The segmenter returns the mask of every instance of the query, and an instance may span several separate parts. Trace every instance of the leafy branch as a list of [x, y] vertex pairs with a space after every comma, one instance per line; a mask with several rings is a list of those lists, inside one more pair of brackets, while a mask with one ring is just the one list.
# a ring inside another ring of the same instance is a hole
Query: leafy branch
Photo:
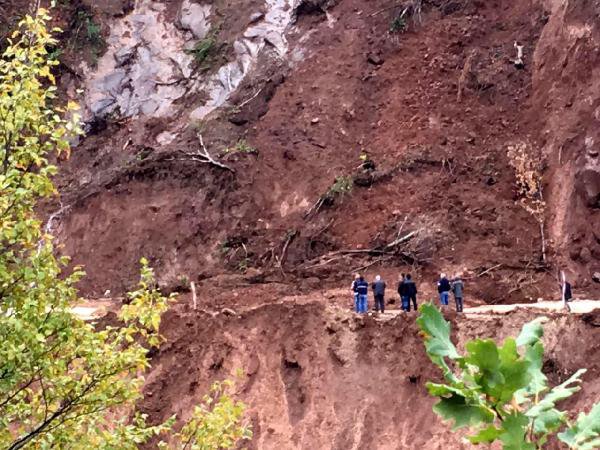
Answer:
[[454, 421], [453, 429], [467, 427], [475, 431], [467, 438], [474, 444], [502, 442], [504, 450], [532, 450], [541, 449], [551, 436], [564, 429], [556, 436], [571, 448], [579, 450], [592, 450], [600, 445], [600, 403], [595, 405], [588, 415], [581, 413], [574, 424], [569, 424], [567, 414], [557, 409], [557, 402], [568, 398], [580, 389], [581, 377], [586, 370], [580, 369], [558, 387], [550, 388], [542, 371], [543, 356], [542, 327], [543, 317], [525, 325], [517, 338], [508, 337], [500, 347], [492, 339], [476, 339], [465, 343], [466, 354], [461, 355], [450, 339], [450, 325], [435, 306], [425, 303], [419, 308], [420, 314], [417, 322], [425, 337], [426, 351], [432, 362], [442, 370], [446, 383], [427, 383], [428, 393], [440, 399], [433, 409], [442, 419]]

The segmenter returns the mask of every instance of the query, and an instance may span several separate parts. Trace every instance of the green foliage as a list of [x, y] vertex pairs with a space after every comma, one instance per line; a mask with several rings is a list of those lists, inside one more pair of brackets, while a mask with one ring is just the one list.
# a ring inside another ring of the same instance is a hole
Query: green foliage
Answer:
[[334, 198], [338, 196], [342, 196], [352, 191], [353, 186], [353, 182], [352, 177], [348, 176], [338, 176], [330, 187], [325, 195], [329, 197]]
[[234, 147], [230, 147], [223, 150], [223, 155], [244, 154], [253, 154], [258, 155], [258, 150], [250, 145], [249, 145], [247, 141], [241, 138]]
[[332, 206], [338, 198], [343, 198], [345, 194], [350, 193], [353, 187], [353, 179], [349, 176], [338, 176], [333, 183], [324, 194], [320, 196], [316, 203], [307, 211], [304, 217], [308, 217], [312, 214], [317, 213], [325, 206]]
[[197, 65], [202, 65], [209, 57], [213, 56], [217, 48], [217, 37], [215, 32], [211, 32], [208, 36], [200, 40], [195, 44], [193, 48], [186, 51], [192, 55]]
[[86, 47], [89, 49], [92, 64], [95, 65], [99, 57], [107, 46], [102, 34], [100, 25], [95, 22], [93, 14], [87, 10], [78, 9], [75, 14], [72, 26], [75, 30], [71, 38], [71, 47], [73, 48], [82, 49]]
[[594, 405], [589, 414], [580, 413], [577, 420], [574, 425], [567, 430], [559, 434], [560, 439], [572, 448], [577, 448], [581, 450], [591, 450], [600, 448], [600, 402]]
[[210, 394], [205, 396], [201, 405], [195, 407], [191, 418], [176, 436], [177, 443], [173, 448], [179, 450], [187, 449], [194, 450], [233, 449], [238, 441], [244, 439], [251, 439], [252, 433], [250, 429], [240, 425], [246, 407], [243, 403], [234, 401], [227, 393], [227, 389], [233, 387], [233, 383], [228, 381], [213, 384]]
[[406, 32], [408, 28], [408, 24], [405, 16], [405, 12], [399, 14], [394, 17], [390, 24], [389, 31], [390, 33], [395, 34], [402, 33]]
[[[57, 170], [46, 160], [51, 153], [69, 153], [69, 138], [81, 132], [75, 103], [59, 107], [51, 68], [58, 63], [49, 57], [47, 48], [55, 48], [56, 42], [47, 31], [48, 13], [41, 8], [36, 17], [25, 17], [11, 37], [8, 47], [0, 59], [0, 220], [0, 386], [0, 448], [14, 450], [22, 448], [116, 449], [133, 450], [152, 437], [167, 432], [175, 421], [174, 416], [161, 424], [148, 426], [145, 416], [135, 412], [135, 404], [142, 399], [143, 373], [149, 366], [148, 349], [161, 343], [158, 331], [162, 314], [170, 301], [157, 290], [153, 272], [143, 259], [139, 289], [129, 294], [130, 302], [120, 313], [121, 328], [108, 327], [98, 330], [71, 313], [78, 299], [75, 284], [83, 274], [78, 268], [71, 275], [62, 272], [69, 259], [55, 257], [51, 236], [43, 234], [41, 224], [35, 213], [37, 202], [56, 193], [51, 177]], [[219, 436], [235, 437], [241, 417], [239, 406], [232, 408], [225, 397], [225, 407], [211, 410], [207, 420], [214, 425], [198, 438], [218, 442]], [[218, 431], [219, 424], [226, 424], [228, 428]]]
[[[538, 319], [525, 325], [517, 338], [507, 338], [500, 347], [492, 339], [476, 339], [465, 343], [466, 354], [460, 355], [450, 339], [450, 325], [435, 306], [426, 303], [419, 308], [420, 314], [417, 322], [424, 335], [426, 351], [432, 362], [442, 369], [447, 384], [427, 383], [429, 394], [440, 398], [433, 410], [444, 419], [454, 421], [454, 429], [466, 427], [472, 428], [476, 433], [467, 437], [474, 444], [501, 441], [505, 450], [533, 450], [541, 448], [554, 433], [568, 425], [567, 414], [557, 409], [556, 403], [569, 397], [580, 389], [581, 377], [586, 369], [581, 369], [560, 385], [550, 389], [545, 376], [542, 372], [543, 350], [541, 339], [543, 334], [542, 319]], [[574, 425], [558, 434], [558, 438], [573, 448], [579, 450], [596, 448], [600, 442], [600, 404], [596, 404], [588, 415], [582, 413]]]

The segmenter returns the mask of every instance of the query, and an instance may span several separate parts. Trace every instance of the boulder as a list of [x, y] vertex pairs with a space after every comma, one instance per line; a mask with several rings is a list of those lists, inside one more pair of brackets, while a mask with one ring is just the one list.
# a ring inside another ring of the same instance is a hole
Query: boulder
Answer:
[[211, 10], [211, 5], [202, 5], [195, 3], [191, 3], [190, 0], [184, 0], [181, 6], [179, 21], [180, 26], [184, 29], [190, 31], [197, 40], [203, 39], [207, 36], [210, 30], [210, 25], [209, 18]]
[[589, 207], [594, 208], [600, 208], [600, 168], [587, 166], [585, 169], [580, 171], [576, 177], [577, 189], [578, 193]]

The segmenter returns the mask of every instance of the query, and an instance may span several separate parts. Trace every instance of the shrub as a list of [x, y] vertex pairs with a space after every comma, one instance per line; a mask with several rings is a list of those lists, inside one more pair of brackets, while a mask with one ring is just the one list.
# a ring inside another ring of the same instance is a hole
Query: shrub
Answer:
[[258, 155], [258, 150], [247, 143], [247, 141], [241, 138], [234, 147], [230, 147], [223, 150], [223, 155], [244, 154], [253, 154]]
[[343, 196], [346, 194], [351, 192], [353, 187], [353, 181], [351, 176], [338, 176], [325, 195], [326, 196], [332, 198], [332, 199], [339, 196]]
[[72, 27], [75, 31], [71, 38], [71, 47], [81, 49], [85, 47], [89, 47], [91, 60], [93, 65], [96, 65], [98, 59], [106, 47], [106, 42], [105, 42], [101, 32], [101, 26], [94, 21], [94, 17], [92, 13], [86, 10], [78, 9], [74, 17]]
[[408, 28], [408, 24], [406, 20], [405, 13], [403, 12], [394, 17], [390, 24], [389, 32], [393, 34], [406, 32]]
[[186, 51], [193, 56], [195, 62], [198, 66], [204, 63], [215, 51], [217, 46], [216, 33], [211, 33], [205, 38], [197, 42], [192, 49]]

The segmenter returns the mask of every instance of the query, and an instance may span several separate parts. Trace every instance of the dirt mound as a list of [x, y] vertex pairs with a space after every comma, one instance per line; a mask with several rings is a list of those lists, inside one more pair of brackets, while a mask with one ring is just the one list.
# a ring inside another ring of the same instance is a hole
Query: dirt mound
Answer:
[[[341, 310], [313, 302], [308, 304], [270, 304], [237, 315], [196, 313], [181, 305], [165, 316], [164, 328], [168, 341], [152, 361], [153, 370], [147, 379], [146, 398], [140, 407], [155, 420], [162, 420], [174, 413], [184, 417], [207, 390], [212, 381], [234, 376], [236, 369], [242, 369], [244, 375], [237, 385], [237, 396], [250, 405], [249, 415], [255, 435], [248, 448], [261, 449], [301, 448], [338, 449], [365, 449], [470, 448], [433, 414], [431, 407], [434, 401], [426, 393], [424, 382], [439, 379], [439, 372], [428, 360], [412, 314], [381, 322], [368, 317], [363, 319]], [[580, 367], [587, 367], [584, 388], [565, 405], [569, 409], [589, 408], [600, 393], [600, 330], [597, 326], [600, 316], [592, 313], [589, 318], [555, 315], [545, 327], [546, 371], [552, 383], [559, 383]], [[466, 320], [450, 316], [459, 346], [472, 337], [493, 336], [499, 339], [517, 333], [522, 324], [533, 318], [531, 313], [518, 312], [499, 317]]]

